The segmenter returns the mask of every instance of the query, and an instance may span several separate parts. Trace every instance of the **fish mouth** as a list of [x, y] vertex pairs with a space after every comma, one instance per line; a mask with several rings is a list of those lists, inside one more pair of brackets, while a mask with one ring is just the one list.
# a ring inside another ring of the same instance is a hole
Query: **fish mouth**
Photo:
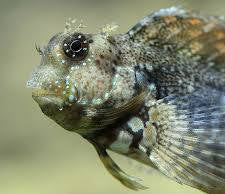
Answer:
[[48, 90], [37, 88], [38, 89], [33, 89], [32, 93], [32, 97], [37, 97], [52, 96], [57, 96], [55, 93]]
[[40, 105], [38, 106], [43, 106], [51, 104], [60, 107], [64, 104], [64, 101], [62, 97], [53, 92], [47, 90], [41, 89], [36, 89], [32, 91], [32, 98]]

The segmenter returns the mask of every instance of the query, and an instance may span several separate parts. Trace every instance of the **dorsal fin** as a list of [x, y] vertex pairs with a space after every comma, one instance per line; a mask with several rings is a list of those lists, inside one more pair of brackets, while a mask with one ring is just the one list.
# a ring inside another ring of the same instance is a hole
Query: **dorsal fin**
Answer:
[[211, 66], [215, 69], [220, 72], [225, 72], [225, 23], [221, 17], [209, 17], [203, 16], [195, 12], [191, 11], [187, 11], [176, 7], [172, 7], [167, 9], [163, 9], [148, 16], [143, 19], [130, 30], [128, 34], [133, 41], [144, 44], [147, 46], [153, 46], [169, 51], [167, 52], [175, 53], [182, 57], [185, 57], [190, 60], [202, 61]]

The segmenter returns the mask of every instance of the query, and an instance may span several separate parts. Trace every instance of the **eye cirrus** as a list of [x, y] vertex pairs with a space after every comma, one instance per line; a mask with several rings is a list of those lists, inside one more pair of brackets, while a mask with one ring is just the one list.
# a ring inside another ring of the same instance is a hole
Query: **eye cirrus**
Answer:
[[73, 33], [75, 34], [68, 36], [70, 37], [65, 38], [63, 42], [63, 50], [66, 56], [73, 60], [81, 60], [85, 58], [87, 56], [89, 48], [89, 44], [86, 38], [83, 34], [79, 33]]

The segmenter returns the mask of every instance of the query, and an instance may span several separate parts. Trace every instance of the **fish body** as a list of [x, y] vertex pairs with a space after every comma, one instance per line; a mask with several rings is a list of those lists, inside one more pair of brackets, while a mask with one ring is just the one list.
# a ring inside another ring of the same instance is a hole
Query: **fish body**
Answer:
[[185, 184], [201, 190], [207, 193], [222, 193], [225, 188], [225, 23], [221, 18], [203, 16], [194, 12], [175, 7], [171, 7], [151, 14], [143, 19], [125, 34], [113, 34], [114, 26], [107, 25], [99, 34], [82, 34], [79, 29], [72, 29], [66, 28], [65, 32], [59, 33], [52, 37], [47, 46], [39, 51], [42, 56], [41, 64], [34, 70], [27, 85], [35, 89], [32, 96], [44, 113], [65, 129], [79, 134], [92, 144], [97, 151], [101, 160], [108, 171], [125, 186], [134, 190], [147, 189], [137, 179], [126, 174], [108, 155], [107, 149], [134, 159], [157, 169], [165, 175], [181, 184]]

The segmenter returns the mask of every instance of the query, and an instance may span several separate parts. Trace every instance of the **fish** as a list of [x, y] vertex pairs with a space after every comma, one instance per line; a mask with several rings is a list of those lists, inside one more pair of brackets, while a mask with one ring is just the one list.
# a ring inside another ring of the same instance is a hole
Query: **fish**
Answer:
[[45, 47], [36, 49], [41, 56], [41, 63], [33, 71], [26, 85], [32, 89], [32, 97], [37, 103], [44, 114], [66, 130], [77, 133], [94, 146], [102, 163], [110, 174], [128, 188], [135, 190], [147, 189], [138, 178], [129, 175], [120, 168], [109, 155], [108, 149], [156, 169], [161, 173], [180, 184], [184, 184], [211, 194], [221, 193], [225, 191], [225, 23], [223, 17], [217, 16], [208, 16], [192, 10], [188, 10], [181, 7], [171, 7], [156, 11], [145, 17], [126, 33], [116, 33], [118, 25], [110, 24], [103, 27], [99, 33], [83, 33], [84, 24], [76, 25], [76, 21], [70, 19], [66, 24], [65, 30], [54, 35]]

